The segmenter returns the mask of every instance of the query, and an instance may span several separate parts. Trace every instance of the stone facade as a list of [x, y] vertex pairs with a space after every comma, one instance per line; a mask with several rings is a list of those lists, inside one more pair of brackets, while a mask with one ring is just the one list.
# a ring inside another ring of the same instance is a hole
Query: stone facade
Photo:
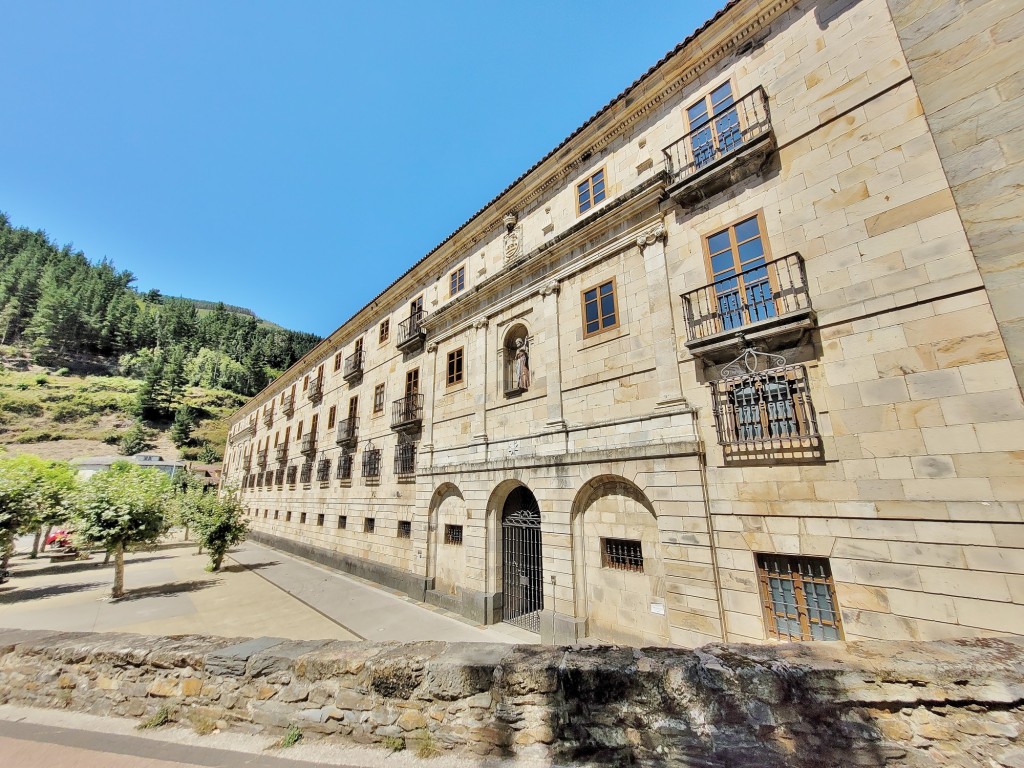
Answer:
[[1017, 768], [1024, 757], [1024, 680], [1020, 639], [764, 646], [710, 645], [697, 650], [515, 646], [428, 642], [409, 645], [192, 636], [163, 638], [129, 635], [0, 630], [0, 703], [68, 709], [92, 714], [151, 718], [162, 708], [171, 722], [215, 724], [220, 730], [278, 737], [294, 725], [307, 737], [385, 746], [426, 744], [439, 752], [548, 758], [556, 765], [688, 765], [763, 768], [835, 766], [987, 766]]
[[[232, 417], [223, 485], [240, 488], [257, 539], [385, 583], [481, 622], [513, 620], [548, 642], [591, 641], [692, 646], [716, 640], [938, 638], [1024, 631], [1024, 407], [1015, 370], [1012, 274], [994, 266], [1017, 239], [995, 210], [964, 207], [985, 197], [953, 151], [970, 137], [955, 128], [957, 114], [976, 125], [969, 84], [931, 104], [939, 71], [923, 28], [979, 43], [965, 49], [996, 76], [984, 99], [999, 99], [1005, 124], [1016, 116], [1009, 29], [1020, 14], [1003, 14], [991, 32], [980, 32], [1004, 5], [872, 0], [736, 0]], [[1020, 170], [1013, 144], [997, 138], [1002, 159], [984, 179], [995, 189]], [[519, 349], [528, 351], [526, 380], [514, 365]]]

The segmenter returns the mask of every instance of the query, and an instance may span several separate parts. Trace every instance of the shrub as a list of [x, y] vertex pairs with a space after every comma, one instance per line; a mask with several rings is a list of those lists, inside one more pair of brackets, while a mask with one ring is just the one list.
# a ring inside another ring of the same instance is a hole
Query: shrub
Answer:
[[119, 450], [122, 455], [134, 455], [150, 447], [146, 432], [140, 425], [136, 424], [123, 434], [119, 442]]
[[288, 730], [279, 742], [279, 746], [282, 748], [286, 748], [296, 745], [302, 738], [302, 733], [298, 726], [293, 724], [289, 726]]
[[45, 374], [39, 374], [35, 376], [34, 381], [38, 386], [47, 386], [49, 383], [49, 377]]
[[154, 714], [135, 727], [139, 730], [156, 728], [164, 725], [172, 721], [170, 709], [166, 706], [162, 706]]
[[61, 367], [55, 372], [57, 376], [66, 377], [70, 375], [71, 373], [70, 369], [66, 367]]

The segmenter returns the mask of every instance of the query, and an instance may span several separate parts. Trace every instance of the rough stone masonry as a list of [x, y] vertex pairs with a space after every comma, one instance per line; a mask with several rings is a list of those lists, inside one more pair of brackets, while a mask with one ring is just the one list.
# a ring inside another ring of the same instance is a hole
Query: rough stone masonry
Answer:
[[993, 638], [919, 642], [865, 642], [774, 645], [710, 645], [694, 650], [651, 648], [516, 646], [427, 642], [413, 644], [218, 638], [202, 636], [150, 637], [136, 635], [0, 630], [0, 702], [144, 719], [165, 707], [175, 721], [204, 717], [224, 730], [275, 735], [295, 724], [308, 737], [366, 744], [425, 741], [437, 749], [484, 755], [529, 754], [572, 765], [705, 766], [993, 766], [1024, 768], [1024, 638]]

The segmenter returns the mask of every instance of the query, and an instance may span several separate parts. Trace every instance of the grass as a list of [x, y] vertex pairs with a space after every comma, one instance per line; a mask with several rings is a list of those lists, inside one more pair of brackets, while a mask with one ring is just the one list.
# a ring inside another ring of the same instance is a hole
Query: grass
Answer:
[[293, 724], [289, 726], [287, 731], [280, 741], [278, 745], [281, 748], [286, 748], [291, 747], [298, 743], [303, 737], [302, 733], [299, 727]]
[[217, 729], [216, 721], [196, 711], [190, 711], [187, 716], [189, 722], [193, 730], [197, 735], [204, 736], [214, 733]]
[[136, 730], [141, 730], [157, 728], [171, 722], [171, 713], [169, 707], [163, 706], [158, 709], [154, 714], [136, 726]]
[[441, 750], [435, 741], [432, 735], [429, 731], [421, 731], [418, 735], [413, 738], [415, 756], [421, 759], [428, 759], [436, 757], [441, 754]]
[[402, 737], [394, 736], [385, 736], [380, 744], [385, 748], [392, 752], [404, 751], [406, 745], [405, 741]]

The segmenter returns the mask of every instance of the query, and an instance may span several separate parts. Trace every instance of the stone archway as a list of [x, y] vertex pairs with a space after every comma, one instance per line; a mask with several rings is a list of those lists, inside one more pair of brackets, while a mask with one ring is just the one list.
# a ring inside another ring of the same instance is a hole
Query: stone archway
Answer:
[[[433, 589], [445, 595], [456, 595], [458, 586], [467, 583], [465, 547], [461, 546], [462, 540], [462, 529], [467, 520], [466, 504], [462, 493], [458, 487], [452, 483], [444, 483], [435, 490], [431, 502], [428, 521], [427, 577], [434, 580]], [[459, 546], [445, 546], [446, 525], [459, 527]]]
[[535, 495], [525, 486], [519, 485], [507, 494], [502, 510], [501, 521], [501, 570], [502, 620], [533, 632], [540, 632], [540, 614], [544, 607], [543, 562], [540, 510]]

